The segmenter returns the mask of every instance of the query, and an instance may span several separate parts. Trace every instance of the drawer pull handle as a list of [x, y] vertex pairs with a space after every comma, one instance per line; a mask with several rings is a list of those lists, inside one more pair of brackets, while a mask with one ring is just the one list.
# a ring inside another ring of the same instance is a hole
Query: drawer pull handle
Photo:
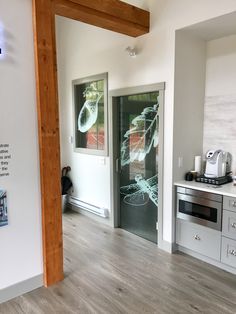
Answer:
[[199, 236], [197, 234], [196, 236], [195, 234], [194, 239], [199, 241], [200, 240], [201, 240]]
[[236, 229], [236, 223], [235, 222], [231, 224], [231, 227]]
[[230, 250], [227, 252], [231, 255], [236, 256], [236, 251], [234, 250]]
[[233, 207], [236, 207], [236, 201], [233, 201], [232, 204]]

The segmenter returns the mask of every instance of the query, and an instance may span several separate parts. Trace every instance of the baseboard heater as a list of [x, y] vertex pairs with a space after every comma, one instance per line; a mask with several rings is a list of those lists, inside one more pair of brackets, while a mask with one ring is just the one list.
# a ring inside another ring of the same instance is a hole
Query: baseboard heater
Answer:
[[92, 213], [104, 218], [108, 218], [109, 217], [109, 213], [108, 209], [96, 206], [80, 200], [77, 198], [73, 196], [69, 196], [68, 199], [68, 203], [81, 209]]

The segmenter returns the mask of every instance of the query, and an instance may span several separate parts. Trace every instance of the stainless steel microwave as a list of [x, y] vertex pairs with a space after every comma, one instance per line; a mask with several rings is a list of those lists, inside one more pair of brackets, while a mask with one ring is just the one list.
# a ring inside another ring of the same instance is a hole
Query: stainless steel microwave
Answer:
[[177, 187], [177, 218], [185, 220], [208, 227], [217, 230], [222, 230], [222, 207], [223, 199], [222, 195], [195, 190], [181, 187]]

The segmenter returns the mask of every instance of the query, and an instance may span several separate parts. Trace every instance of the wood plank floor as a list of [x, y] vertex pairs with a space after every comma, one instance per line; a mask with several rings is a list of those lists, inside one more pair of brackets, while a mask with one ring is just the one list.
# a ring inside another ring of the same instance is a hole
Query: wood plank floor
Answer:
[[202, 313], [213, 314], [236, 313], [236, 276], [223, 271], [198, 260], [180, 253], [171, 255], [160, 250], [154, 244], [120, 229], [114, 229], [96, 222], [84, 216], [72, 212], [64, 214], [65, 280], [49, 289], [41, 288], [25, 295], [0, 305], [0, 314], [31, 313], [44, 314], [57, 313], [91, 313], [106, 314], [128, 313], [132, 314], [151, 313], [189, 313]]

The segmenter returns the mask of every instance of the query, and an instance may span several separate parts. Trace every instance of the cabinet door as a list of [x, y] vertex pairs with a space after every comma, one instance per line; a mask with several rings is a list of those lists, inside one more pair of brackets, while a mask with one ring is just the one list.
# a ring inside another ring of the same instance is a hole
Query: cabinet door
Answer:
[[223, 212], [223, 222], [222, 231], [223, 235], [232, 239], [236, 240], [236, 212], [233, 212], [225, 210]]
[[223, 209], [232, 211], [236, 212], [236, 198], [232, 197], [224, 196], [223, 199]]
[[176, 240], [177, 244], [196, 252], [216, 260], [220, 261], [221, 241], [221, 232], [192, 223], [177, 218], [177, 229]]
[[234, 240], [229, 239], [225, 237], [222, 237], [222, 248], [221, 257], [221, 261], [226, 264], [233, 267], [236, 267], [236, 241]]

